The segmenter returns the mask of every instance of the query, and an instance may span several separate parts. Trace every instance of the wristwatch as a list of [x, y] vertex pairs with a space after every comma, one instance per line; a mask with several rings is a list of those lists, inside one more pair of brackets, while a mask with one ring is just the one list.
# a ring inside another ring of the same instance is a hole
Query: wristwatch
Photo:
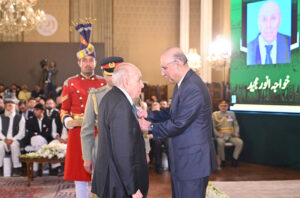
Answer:
[[151, 124], [148, 128], [148, 132], [151, 132], [153, 129], [153, 124]]

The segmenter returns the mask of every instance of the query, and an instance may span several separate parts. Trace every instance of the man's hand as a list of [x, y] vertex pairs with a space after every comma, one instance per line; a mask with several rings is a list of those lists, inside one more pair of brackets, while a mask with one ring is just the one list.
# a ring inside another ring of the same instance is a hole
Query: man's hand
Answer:
[[138, 188], [138, 190], [134, 195], [133, 193], [132, 198], [142, 198], [143, 196], [140, 190]]
[[144, 131], [148, 131], [148, 129], [151, 124], [152, 123], [143, 119], [138, 119], [140, 126], [141, 130]]
[[56, 136], [56, 139], [61, 143], [62, 143], [66, 144], [67, 142], [63, 139], [58, 136]]
[[223, 138], [224, 136], [224, 134], [223, 133], [219, 133], [218, 136], [219, 138]]
[[240, 137], [239, 133], [237, 132], [235, 132], [235, 137]]
[[5, 143], [6, 143], [8, 148], [10, 148], [10, 146], [13, 142], [13, 140], [11, 139], [5, 139]]
[[93, 169], [93, 165], [92, 160], [84, 160], [84, 167], [86, 171], [90, 174], [92, 173]]
[[147, 118], [148, 114], [147, 116], [147, 111], [142, 109], [143, 108], [137, 108], [137, 114], [138, 118]]
[[146, 159], [148, 165], [150, 162], [150, 158], [149, 153], [146, 153]]
[[153, 139], [153, 135], [152, 134], [148, 134], [147, 137], [149, 140]]

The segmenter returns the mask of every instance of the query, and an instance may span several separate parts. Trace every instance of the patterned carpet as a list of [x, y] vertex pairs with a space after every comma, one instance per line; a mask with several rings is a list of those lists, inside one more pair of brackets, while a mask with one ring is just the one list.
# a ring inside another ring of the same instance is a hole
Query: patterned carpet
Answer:
[[3, 198], [71, 198], [75, 197], [74, 184], [73, 182], [63, 180], [61, 177], [51, 176], [44, 176], [35, 178], [32, 182], [30, 187], [27, 187], [27, 177], [1, 177], [0, 182], [0, 197]]
[[279, 180], [275, 181], [244, 181], [226, 182], [212, 181], [211, 183], [217, 188], [228, 195], [231, 198], [300, 198], [300, 180], [284, 180], [280, 181]]

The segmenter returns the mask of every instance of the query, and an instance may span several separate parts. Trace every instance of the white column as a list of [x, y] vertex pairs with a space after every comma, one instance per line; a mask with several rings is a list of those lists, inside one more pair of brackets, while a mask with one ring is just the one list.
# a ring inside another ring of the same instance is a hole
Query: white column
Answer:
[[209, 64], [206, 58], [209, 54], [209, 46], [212, 40], [212, 23], [213, 17], [212, 19], [213, 9], [213, 0], [201, 0], [201, 6], [200, 11], [201, 15], [200, 34], [200, 52], [202, 64], [201, 72], [201, 76], [203, 80], [207, 83], [211, 83], [212, 79], [212, 72]]
[[189, 8], [190, 4], [189, 0], [180, 0], [180, 47], [186, 55], [188, 53], [189, 47], [189, 24], [190, 10]]

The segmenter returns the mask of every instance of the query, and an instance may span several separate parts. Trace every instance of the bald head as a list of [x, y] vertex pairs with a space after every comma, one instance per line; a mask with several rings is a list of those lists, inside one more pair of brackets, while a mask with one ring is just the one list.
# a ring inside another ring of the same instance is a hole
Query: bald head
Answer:
[[177, 47], [171, 47], [164, 51], [161, 56], [160, 60], [161, 64], [161, 72], [164, 77], [168, 79], [170, 83], [178, 83], [184, 75], [188, 72], [189, 68], [188, 64], [187, 63], [187, 59], [185, 55], [181, 49]]
[[142, 75], [139, 69], [134, 65], [130, 63], [121, 63], [114, 71], [112, 77], [112, 82], [114, 85], [119, 87], [123, 89], [130, 95], [132, 99], [138, 99], [141, 92], [142, 87], [143, 89]]
[[171, 57], [175, 60], [181, 61], [183, 64], [184, 65], [188, 64], [187, 63], [187, 58], [184, 53], [180, 48], [176, 47], [171, 47], [167, 49], [162, 53], [161, 57]]
[[272, 1], [268, 1], [261, 7], [258, 18], [258, 25], [262, 36], [264, 40], [268, 43], [272, 43], [277, 37], [278, 30], [281, 22], [281, 17], [280, 8], [278, 4], [276, 2]]

